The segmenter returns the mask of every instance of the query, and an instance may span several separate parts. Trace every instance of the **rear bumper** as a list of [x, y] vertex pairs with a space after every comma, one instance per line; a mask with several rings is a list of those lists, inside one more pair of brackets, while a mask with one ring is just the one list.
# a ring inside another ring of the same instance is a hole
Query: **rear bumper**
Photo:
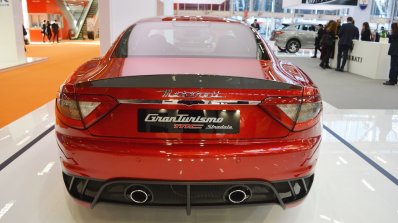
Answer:
[[[203, 181], [199, 182], [179, 181], [149, 181], [130, 179], [115, 179], [108, 181], [99, 180], [74, 176], [63, 173], [64, 181], [70, 195], [79, 200], [90, 202], [92, 208], [99, 202], [113, 202], [140, 205], [151, 205], [158, 206], [162, 205], [175, 206], [185, 206], [188, 216], [191, 211], [191, 206], [216, 205], [239, 205], [230, 201], [229, 195], [233, 188], [245, 188], [248, 194], [247, 199], [238, 204], [253, 204], [276, 203], [283, 207], [301, 200], [307, 195], [313, 183], [314, 175], [294, 179], [287, 181], [270, 182], [256, 181]], [[150, 197], [142, 203], [135, 202], [130, 198], [131, 188], [142, 188]]]
[[275, 40], [275, 45], [281, 48], [286, 48], [286, 44], [287, 42], [286, 38], [280, 37], [276, 37]]
[[63, 168], [65, 172], [74, 176], [106, 180], [122, 178], [149, 180], [180, 181], [210, 181], [243, 180], [276, 181], [292, 179], [311, 175], [314, 170], [318, 155], [318, 147], [321, 140], [320, 136], [302, 139], [266, 141], [262, 142], [236, 142], [190, 143], [178, 141], [171, 142], [163, 140], [163, 144], [159, 143], [116, 139], [92, 138], [83, 138], [63, 135], [57, 131], [57, 141], [61, 150], [60, 157]]

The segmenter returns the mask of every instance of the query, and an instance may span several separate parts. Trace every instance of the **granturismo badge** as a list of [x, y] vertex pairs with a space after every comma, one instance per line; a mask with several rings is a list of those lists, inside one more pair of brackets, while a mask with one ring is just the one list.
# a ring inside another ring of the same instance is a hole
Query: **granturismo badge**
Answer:
[[197, 133], [201, 134], [205, 133], [212, 134], [216, 133], [233, 134], [239, 133], [240, 129], [240, 111], [234, 110], [192, 110], [156, 109], [139, 109], [137, 118], [138, 124], [138, 132], [147, 132], [182, 133]]
[[194, 117], [189, 117], [188, 114], [176, 114], [178, 115], [173, 117], [163, 116], [159, 116], [159, 114], [148, 114], [145, 119], [145, 122], [162, 122], [181, 123], [191, 123], [189, 122], [196, 123], [222, 123], [224, 119], [225, 118], [205, 117], [198, 116]]

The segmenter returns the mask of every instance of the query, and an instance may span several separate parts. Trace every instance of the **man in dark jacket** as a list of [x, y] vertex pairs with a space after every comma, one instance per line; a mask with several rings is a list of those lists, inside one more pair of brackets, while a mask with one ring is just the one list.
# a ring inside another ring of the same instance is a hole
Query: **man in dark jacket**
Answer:
[[53, 44], [56, 38], [57, 43], [59, 43], [58, 35], [59, 33], [59, 26], [57, 22], [57, 20], [55, 20], [53, 24], [51, 26], [53, 34]]
[[320, 52], [321, 48], [320, 50], [321, 42], [320, 44], [323, 35], [324, 33], [323, 25], [321, 24], [318, 25], [317, 37], [315, 39], [315, 49], [314, 56], [311, 58], [317, 58], [317, 53], [318, 49]]
[[259, 31], [260, 30], [260, 26], [257, 21], [257, 19], [254, 19], [254, 21], [251, 25], [251, 27], [252, 27], [258, 30]]
[[396, 23], [392, 23], [391, 28], [391, 33], [392, 34], [388, 35], [390, 45], [388, 53], [391, 57], [389, 77], [389, 80], [383, 83], [385, 85], [395, 85], [397, 84], [398, 72], [398, 24]]
[[[347, 23], [343, 24], [340, 29], [338, 34], [339, 38], [338, 50], [336, 71], [340, 71], [343, 72], [346, 61], [348, 57], [348, 51], [353, 48], [353, 44], [352, 40], [355, 39], [359, 40], [359, 31], [357, 27], [353, 24], [353, 20], [352, 16], [347, 18]], [[341, 61], [342, 57], [343, 59], [342, 63]]]

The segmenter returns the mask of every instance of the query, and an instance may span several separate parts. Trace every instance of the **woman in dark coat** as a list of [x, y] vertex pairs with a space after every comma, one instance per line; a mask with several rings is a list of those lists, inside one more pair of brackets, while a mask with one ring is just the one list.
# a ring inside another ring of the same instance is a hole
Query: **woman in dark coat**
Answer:
[[52, 34], [51, 28], [50, 21], [47, 21], [46, 30], [47, 37], [50, 43], [51, 40]]
[[398, 24], [394, 22], [391, 26], [391, 34], [388, 36], [390, 45], [388, 53], [391, 57], [390, 68], [389, 76], [389, 80], [383, 83], [385, 85], [395, 85], [397, 84], [398, 70]]
[[330, 68], [329, 64], [329, 60], [331, 57], [334, 48], [336, 37], [337, 28], [337, 24], [335, 20], [331, 20], [326, 27], [321, 41], [322, 49], [322, 61], [320, 65], [323, 69]]
[[364, 22], [362, 27], [361, 34], [361, 41], [371, 41], [371, 31], [369, 25], [369, 23], [368, 22]]

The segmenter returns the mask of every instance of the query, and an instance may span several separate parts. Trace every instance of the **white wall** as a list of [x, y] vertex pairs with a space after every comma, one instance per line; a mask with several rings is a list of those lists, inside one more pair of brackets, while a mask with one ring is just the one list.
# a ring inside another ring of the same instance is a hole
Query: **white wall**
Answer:
[[99, 0], [99, 12], [100, 34], [101, 55], [104, 55], [112, 44], [115, 39], [119, 36], [121, 32], [134, 23], [144, 18], [153, 17], [157, 15], [157, 0]]
[[6, 1], [0, 2], [0, 25], [1, 29], [0, 42], [0, 62], [24, 62], [25, 60], [24, 44], [22, 28], [23, 21], [22, 10], [22, 6], [21, 1], [11, 1], [5, 2]]
[[174, 1], [176, 0], [163, 0], [163, 15], [167, 16], [171, 16], [174, 15]]
[[352, 16], [354, 18], [355, 22], [355, 24], [359, 29], [361, 32], [362, 26], [362, 24], [365, 22], [370, 22], [371, 16], [370, 17], [371, 12], [371, 8], [373, 0], [368, 0], [368, 5], [366, 9], [365, 10], [361, 10], [359, 6], [355, 6], [350, 8], [350, 16]]

